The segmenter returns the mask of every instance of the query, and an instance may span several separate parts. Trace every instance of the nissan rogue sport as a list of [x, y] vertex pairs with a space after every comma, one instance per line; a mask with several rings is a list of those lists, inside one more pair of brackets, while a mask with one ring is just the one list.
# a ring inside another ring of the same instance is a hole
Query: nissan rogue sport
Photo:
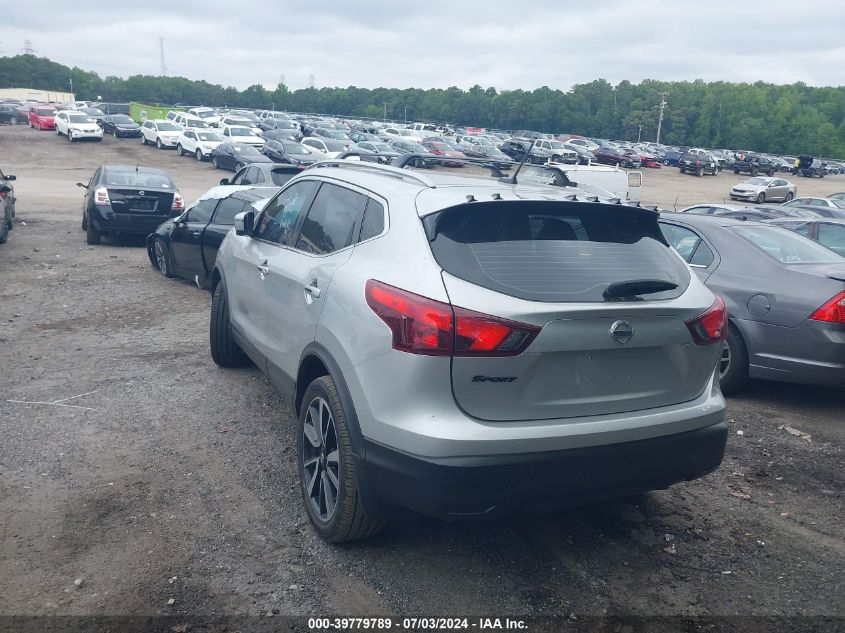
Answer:
[[444, 519], [466, 519], [516, 511], [529, 512], [658, 489], [706, 475], [721, 463], [726, 439], [725, 404], [714, 373], [726, 331], [726, 309], [663, 239], [654, 210], [575, 196], [565, 189], [509, 183], [480, 177], [427, 174], [364, 162], [335, 160], [321, 162], [290, 181], [260, 212], [240, 213], [219, 251], [214, 272], [209, 342], [214, 362], [227, 368], [254, 362], [278, 387], [297, 415], [298, 470], [304, 502], [314, 528], [325, 539], [336, 542], [364, 538], [378, 531], [395, 505]]

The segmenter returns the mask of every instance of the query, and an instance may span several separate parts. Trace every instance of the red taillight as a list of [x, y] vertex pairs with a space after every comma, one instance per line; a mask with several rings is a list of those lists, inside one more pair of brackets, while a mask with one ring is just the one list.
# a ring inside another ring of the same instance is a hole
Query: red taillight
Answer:
[[715, 301], [707, 311], [685, 322], [692, 335], [694, 342], [698, 345], [707, 345], [725, 340], [727, 333], [728, 325], [727, 310], [724, 301], [717, 295]]
[[104, 186], [95, 190], [95, 204], [102, 205], [110, 205], [110, 200], [107, 189]]
[[389, 327], [393, 335], [393, 349], [417, 354], [441, 356], [511, 356], [520, 354], [535, 339], [541, 328], [476, 312], [437, 301], [370, 279], [366, 285], [366, 299], [369, 306]]
[[184, 200], [182, 196], [177, 192], [174, 196], [172, 204], [172, 211], [184, 211]]
[[843, 291], [829, 301], [813, 313], [809, 318], [813, 320], [845, 324], [845, 291]]

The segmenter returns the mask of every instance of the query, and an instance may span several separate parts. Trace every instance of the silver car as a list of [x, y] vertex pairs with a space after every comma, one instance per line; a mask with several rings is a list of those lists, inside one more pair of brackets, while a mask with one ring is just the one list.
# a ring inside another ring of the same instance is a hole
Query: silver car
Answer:
[[790, 201], [796, 196], [797, 188], [794, 184], [782, 178], [776, 177], [754, 177], [736, 185], [731, 189], [730, 196], [731, 200], [742, 200], [762, 203], [774, 201]]
[[331, 542], [364, 538], [379, 530], [395, 505], [445, 519], [484, 517], [515, 510], [540, 511], [574, 503], [662, 488], [712, 472], [722, 460], [726, 437], [723, 400], [715, 373], [728, 323], [724, 303], [707, 289], [662, 237], [654, 211], [632, 206], [577, 200], [567, 189], [509, 183], [487, 178], [416, 172], [367, 162], [338, 160], [321, 162], [290, 181], [259, 213], [241, 213], [219, 251], [214, 272], [210, 328], [211, 355], [218, 366], [233, 367], [252, 361], [270, 377], [298, 417], [298, 469], [305, 506], [316, 532]]

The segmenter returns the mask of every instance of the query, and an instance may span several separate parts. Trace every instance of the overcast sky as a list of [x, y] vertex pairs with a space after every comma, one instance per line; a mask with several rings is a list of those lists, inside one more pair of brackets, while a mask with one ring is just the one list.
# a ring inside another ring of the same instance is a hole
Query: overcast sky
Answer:
[[272, 90], [282, 75], [291, 89], [306, 87], [312, 74], [316, 86], [405, 87], [493, 86], [499, 89], [531, 89], [545, 85], [566, 90], [575, 84], [601, 77], [615, 83], [625, 79], [763, 81], [775, 83], [802, 81], [811, 85], [842, 85], [845, 59], [845, 0], [767, 0], [763, 3], [715, 0], [688, 2], [676, 0], [508, 0], [427, 0], [414, 2], [405, 0], [145, 0], [138, 3], [41, 0], [34, 4], [14, 3], [17, 9], [4, 12], [0, 54], [19, 54], [27, 38], [38, 55], [105, 75], [160, 74], [159, 37], [164, 36], [167, 73], [242, 88], [259, 82]]

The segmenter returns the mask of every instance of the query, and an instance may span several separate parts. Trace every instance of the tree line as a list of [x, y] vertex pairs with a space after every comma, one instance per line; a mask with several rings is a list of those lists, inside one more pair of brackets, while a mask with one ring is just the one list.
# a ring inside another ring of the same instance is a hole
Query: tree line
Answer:
[[432, 121], [505, 130], [525, 129], [556, 133], [571, 133], [602, 138], [655, 140], [661, 92], [667, 96], [660, 140], [666, 144], [742, 149], [785, 154], [807, 153], [820, 156], [845, 158], [845, 87], [812, 87], [800, 82], [783, 86], [759, 81], [750, 83], [645, 80], [639, 83], [623, 81], [615, 86], [603, 79], [575, 85], [567, 92], [545, 86], [532, 90], [499, 91], [491, 87], [414, 89], [346, 87], [290, 90], [281, 82], [271, 91], [256, 83], [243, 90], [180, 77], [136, 75], [125, 78], [106, 76], [26, 54], [0, 58], [0, 87], [21, 87], [69, 92], [71, 81], [78, 100], [130, 101], [285, 110], [393, 120]]

